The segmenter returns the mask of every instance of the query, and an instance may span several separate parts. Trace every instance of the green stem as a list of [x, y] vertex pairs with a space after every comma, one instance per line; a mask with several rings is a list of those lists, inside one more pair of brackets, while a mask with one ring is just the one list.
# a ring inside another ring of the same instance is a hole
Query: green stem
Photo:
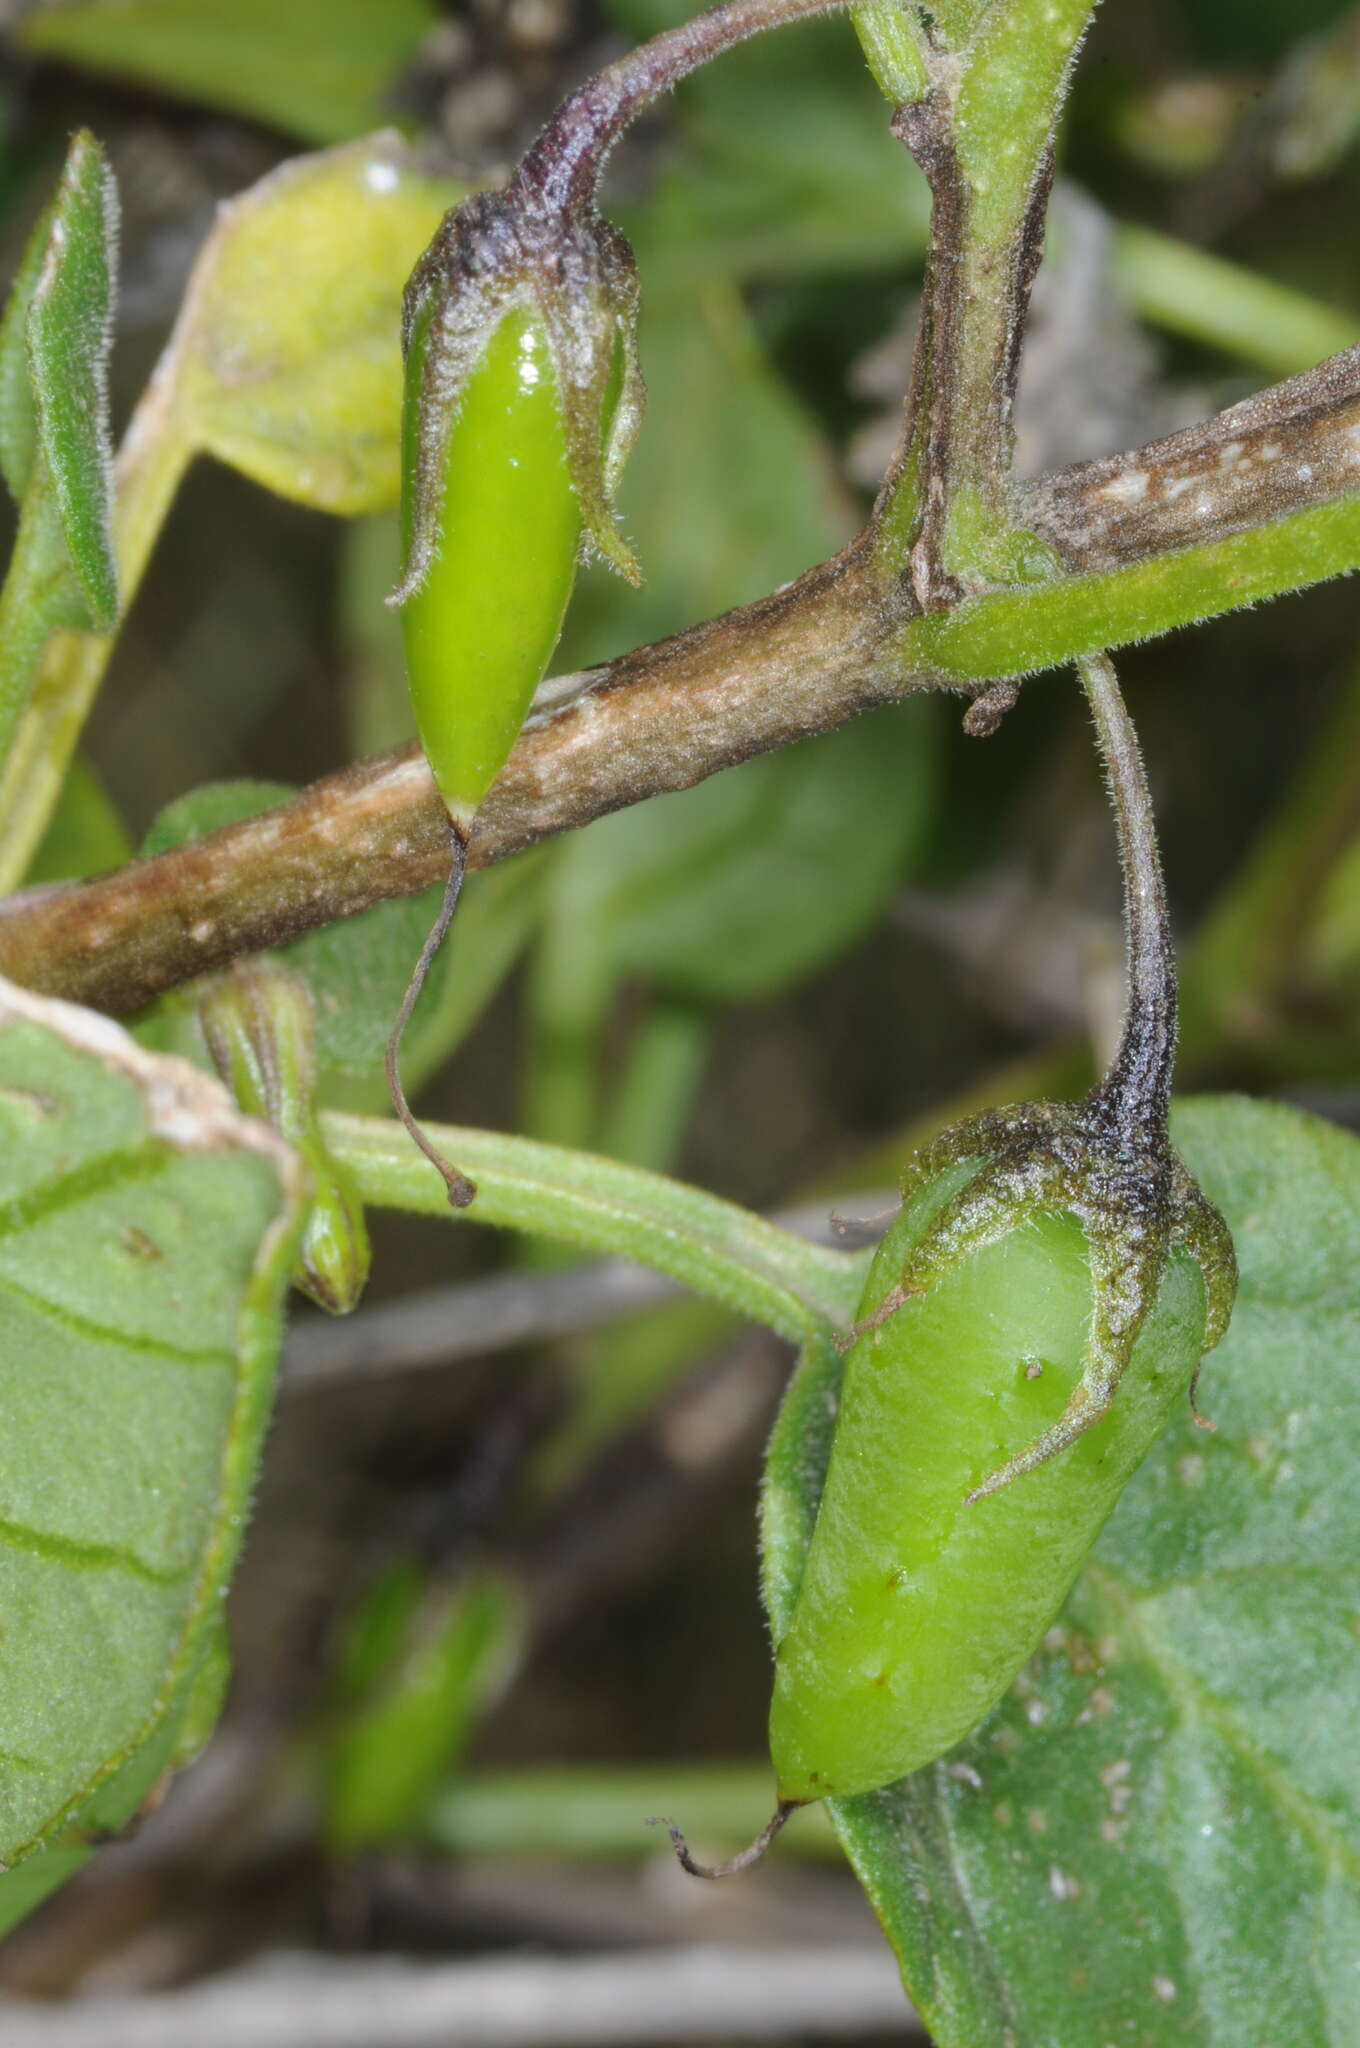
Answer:
[[1064, 578], [971, 599], [944, 616], [913, 619], [902, 638], [904, 672], [927, 670], [971, 682], [1034, 673], [1075, 657], [1125, 645], [1351, 571], [1360, 566], [1360, 493], [1355, 493], [1195, 548], [1182, 549], [1102, 573]]
[[[0, 775], [0, 894], [19, 886], [45, 832], [114, 647], [116, 636], [60, 631], [52, 635], [39, 664], [35, 684], [13, 732], [13, 742]], [[119, 454], [115, 480], [114, 545], [125, 617], [191, 453], [162, 387], [153, 380], [132, 419]]]
[[[558, 1238], [571, 1245], [633, 1258], [795, 1340], [849, 1324], [857, 1301], [865, 1260], [809, 1244], [704, 1191], [599, 1157], [522, 1138], [429, 1124], [425, 1133], [441, 1154], [458, 1158], [479, 1187], [469, 1220]], [[391, 1120], [329, 1113], [322, 1116], [324, 1138], [334, 1158], [353, 1175], [364, 1203], [436, 1216], [450, 1213], [442, 1178]]]
[[896, 107], [925, 96], [930, 82], [918, 39], [919, 29], [903, 0], [864, 0], [864, 4], [851, 8], [851, 19], [871, 74], [891, 106]]
[[1167, 331], [1241, 356], [1282, 377], [1299, 373], [1352, 345], [1360, 336], [1360, 319], [1195, 247], [1142, 227], [1119, 224], [1113, 237], [1117, 283], [1139, 315]]
[[[431, 1796], [413, 1831], [421, 1845], [454, 1855], [624, 1858], [658, 1853], [666, 1840], [645, 1824], [651, 1816], [682, 1810], [688, 1829], [715, 1845], [733, 1845], [749, 1839], [770, 1817], [771, 1785], [769, 1765], [656, 1765], [615, 1769], [531, 1769], [479, 1775], [454, 1782]], [[784, 1837], [790, 1852], [821, 1858], [839, 1858], [839, 1847], [824, 1809], [808, 1809]]]
[[[932, 187], [932, 223], [911, 400], [911, 440], [877, 507], [880, 567], [890, 576], [899, 572], [904, 529], [915, 533], [908, 556], [912, 585], [923, 610], [943, 609], [964, 592], [1026, 572], [1025, 549], [1016, 539], [1008, 489], [1011, 455], [1010, 416], [1024, 320], [1042, 241], [1055, 125], [1075, 53], [1093, 10], [1089, 0], [997, 0], [987, 11], [962, 10], [970, 39], [932, 61], [933, 89], [927, 97], [900, 109], [894, 126]], [[895, 500], [904, 493], [911, 511], [906, 518]]]

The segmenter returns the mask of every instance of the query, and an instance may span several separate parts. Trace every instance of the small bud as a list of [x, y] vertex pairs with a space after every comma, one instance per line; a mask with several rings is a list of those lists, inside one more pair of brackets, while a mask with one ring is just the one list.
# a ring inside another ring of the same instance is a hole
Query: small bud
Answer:
[[329, 1313], [344, 1314], [356, 1307], [368, 1278], [371, 1254], [362, 1206], [348, 1174], [332, 1157], [322, 1137], [315, 1109], [315, 1016], [310, 989], [299, 975], [266, 956], [236, 965], [215, 984], [200, 1006], [200, 1023], [213, 1063], [245, 1113], [263, 1118], [301, 1155], [311, 1175], [312, 1199], [301, 1242], [293, 1284]]

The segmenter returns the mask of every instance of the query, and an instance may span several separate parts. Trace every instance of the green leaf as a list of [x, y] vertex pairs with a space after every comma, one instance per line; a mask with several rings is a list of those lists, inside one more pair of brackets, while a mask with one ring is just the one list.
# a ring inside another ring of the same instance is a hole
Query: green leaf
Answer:
[[[837, 1804], [833, 1817], [940, 2048], [991, 2048], [1006, 2039], [1063, 2048], [1126, 2040], [1201, 2048], [1258, 2048], [1266, 2039], [1345, 2048], [1360, 2032], [1360, 1758], [1352, 1736], [1360, 1702], [1360, 1504], [1352, 1482], [1360, 1435], [1360, 1142], [1289, 1108], [1223, 1099], [1184, 1104], [1177, 1117], [1177, 1143], [1234, 1231], [1243, 1279], [1230, 1334], [1206, 1365], [1199, 1398], [1218, 1425], [1214, 1436], [1177, 1422], [1127, 1490], [1062, 1618], [998, 1712], [950, 1758], [889, 1790]], [[776, 1636], [788, 1622], [827, 1450], [839, 1359], [818, 1349], [795, 1381], [772, 1447], [766, 1506], [767, 1599]]]
[[33, 287], [26, 320], [28, 360], [36, 406], [38, 443], [55, 491], [66, 548], [95, 631], [110, 631], [118, 616], [118, 581], [112, 541], [112, 448], [108, 416], [107, 375], [111, 347], [118, 211], [116, 188], [101, 147], [84, 129], [74, 137], [50, 215], [44, 255]]
[[[83, 130], [74, 137], [57, 191], [28, 247], [0, 332], [0, 466], [22, 503], [14, 547], [0, 590], [0, 763], [12, 771], [10, 756], [51, 635], [60, 627], [109, 629], [117, 620], [118, 586], [110, 524], [113, 508], [106, 384], [111, 331], [116, 194], [101, 150]], [[13, 805], [8, 799], [0, 808], [8, 832]], [[21, 774], [25, 788], [35, 777]]]
[[132, 856], [132, 845], [125, 826], [97, 774], [82, 757], [76, 757], [68, 773], [54, 815], [24, 881], [30, 886], [59, 881], [83, 879], [121, 867]]
[[12, 31], [19, 46], [32, 54], [61, 59], [266, 122], [308, 141], [327, 144], [365, 132], [382, 117], [384, 95], [436, 18], [427, 0], [234, 0], [51, 0], [28, 13]]
[[408, 1560], [392, 1568], [369, 1592], [352, 1621], [342, 1677], [347, 1683], [324, 1747], [323, 1800], [329, 1839], [345, 1853], [406, 1835], [433, 1788], [455, 1765], [481, 1720], [508, 1684], [518, 1658], [523, 1620], [521, 1599], [512, 1584], [482, 1571], [452, 1586]]
[[37, 418], [28, 358], [27, 323], [30, 305], [44, 263], [56, 200], [46, 206], [31, 234], [0, 317], [0, 471], [17, 506], [23, 504], [37, 451]]
[[[196, 452], [212, 452], [272, 489], [318, 509], [345, 514], [394, 506], [399, 495], [400, 297], [405, 278], [443, 212], [463, 189], [417, 174], [396, 135], [387, 134], [285, 165], [221, 210], [190, 278], [176, 327], [133, 419], [120, 460], [116, 525], [125, 600], [134, 592], [183, 472]], [[18, 536], [24, 576], [12, 569], [0, 595], [0, 758], [0, 860], [0, 886], [15, 886], [36, 849], [112, 650], [108, 637], [62, 640], [47, 651], [39, 694], [31, 701], [33, 673], [54, 624], [83, 623], [45, 601], [50, 551], [29, 504]]]
[[[316, 1007], [318, 1068], [323, 1094], [334, 1102], [338, 1081], [344, 1105], [358, 1108], [387, 1098], [380, 1072], [392, 1023], [442, 897], [438, 886], [415, 897], [393, 900], [312, 933], [278, 952], [309, 984]], [[525, 945], [538, 916], [543, 857], [534, 852], [467, 879], [454, 937], [434, 964], [406, 1035], [402, 1065], [410, 1085], [446, 1060], [489, 1003]], [[243, 781], [201, 786], [168, 806], [153, 824], [140, 850], [148, 858], [284, 803], [295, 793], [287, 784]]]
[[933, 771], [934, 706], [919, 704], [870, 714], [831, 734], [750, 762], [685, 791], [600, 819], [567, 848], [557, 877], [558, 899], [579, 945], [584, 922], [613, 976], [642, 975], [669, 992], [715, 1004], [768, 998], [797, 984], [864, 936], [883, 913], [926, 826]]
[[[240, 1543], [269, 1404], [302, 1183], [291, 1154], [263, 1127], [239, 1117], [221, 1088], [181, 1064], [147, 1056], [107, 1020], [0, 985], [0, 1360], [5, 1428], [0, 1454], [0, 1828], [0, 1864], [18, 1863], [46, 1843], [79, 1848], [83, 1833], [120, 1826], [182, 1750], [185, 1715], [202, 1735], [200, 1669], [217, 1650], [220, 1604]], [[0, 1921], [10, 1913], [0, 1878]]]
[[[669, 993], [709, 1002], [749, 999], [786, 988], [861, 935], [880, 912], [924, 823], [932, 770], [927, 727], [914, 708], [856, 721], [841, 732], [744, 765], [691, 789], [599, 820], [556, 853], [551, 884], [553, 977], [593, 985], [592, 1009], [624, 974], [644, 974]], [[758, 595], [835, 550], [851, 528], [850, 515], [832, 487], [822, 437], [762, 353], [735, 292], [711, 285], [683, 301], [663, 301], [661, 319], [645, 338], [652, 415], [625, 478], [624, 508], [650, 572], [642, 595], [597, 583], [583, 592], [566, 659], [587, 664]]]
[[399, 497], [399, 427], [402, 385], [399, 306], [406, 278], [442, 215], [467, 189], [417, 173], [398, 136], [389, 132], [327, 152], [290, 161], [223, 209], [195, 268], [165, 361], [166, 395], [189, 445], [224, 461], [280, 495], [333, 513], [350, 514], [388, 509]]

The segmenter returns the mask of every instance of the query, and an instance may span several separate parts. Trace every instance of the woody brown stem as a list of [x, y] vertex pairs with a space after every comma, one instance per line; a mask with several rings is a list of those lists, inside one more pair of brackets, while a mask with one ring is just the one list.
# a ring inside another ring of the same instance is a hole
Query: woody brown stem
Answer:
[[[617, 808], [672, 790], [910, 692], [958, 683], [904, 661], [899, 646], [915, 605], [904, 591], [889, 598], [870, 568], [871, 534], [778, 594], [580, 677], [552, 683], [480, 814], [468, 858], [474, 869]], [[212, 967], [445, 879], [448, 828], [420, 752], [413, 747], [328, 776], [279, 809], [84, 886], [28, 893], [0, 905], [0, 972], [32, 988], [124, 1015]], [[1018, 517], [1049, 541], [1074, 573], [1101, 571], [1227, 537], [1351, 492], [1360, 478], [1360, 347], [1151, 447], [1059, 472], [1019, 493]]]

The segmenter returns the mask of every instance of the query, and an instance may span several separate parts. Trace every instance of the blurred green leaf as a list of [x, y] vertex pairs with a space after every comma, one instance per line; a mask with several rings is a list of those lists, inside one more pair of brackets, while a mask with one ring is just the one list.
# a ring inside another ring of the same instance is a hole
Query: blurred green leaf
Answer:
[[326, 144], [361, 134], [381, 118], [386, 93], [437, 17], [428, 0], [253, 0], [47, 0], [23, 16], [13, 31], [18, 46], [31, 54], [60, 59], [266, 122], [307, 141]]
[[1360, 977], [1360, 842], [1352, 842], [1340, 855], [1319, 893], [1306, 943], [1304, 956], [1311, 976], [1323, 983], [1340, 988], [1352, 1002]]
[[1179, 0], [1180, 32], [1187, 35], [1191, 49], [1199, 59], [1225, 67], [1235, 63], [1267, 61], [1282, 54], [1303, 37], [1326, 28], [1343, 14], [1350, 0], [1294, 0], [1290, 6], [1282, 7], [1277, 0]]
[[[574, 836], [555, 856], [551, 903], [561, 977], [604, 991], [624, 974], [643, 974], [671, 993], [712, 1002], [767, 995], [806, 973], [872, 923], [923, 820], [929, 776], [923, 722], [894, 712], [709, 779], [691, 790], [618, 812]], [[684, 300], [668, 300], [642, 335], [651, 413], [626, 479], [622, 502], [649, 576], [641, 595], [595, 583], [569, 626], [569, 661], [591, 662], [761, 595], [835, 550], [853, 527], [852, 513], [834, 488], [822, 437], [762, 353], [734, 290], [712, 285]]]
[[118, 615], [118, 581], [112, 541], [112, 448], [108, 416], [107, 375], [111, 345], [118, 211], [116, 189], [102, 149], [87, 130], [75, 135], [48, 220], [45, 252], [33, 287], [26, 320], [27, 353], [36, 407], [37, 438], [55, 493], [66, 550], [96, 631], [110, 631]]
[[482, 1573], [452, 1586], [408, 1560], [389, 1569], [370, 1590], [351, 1620], [348, 1642], [342, 1648], [336, 1716], [324, 1744], [323, 1798], [328, 1836], [336, 1850], [347, 1853], [406, 1834], [434, 1788], [458, 1760], [481, 1719], [511, 1679], [521, 1635], [521, 1602], [507, 1581]]
[[[641, 1823], [646, 1815], [681, 1813], [692, 1839], [736, 1850], [752, 1839], [770, 1817], [769, 1765], [660, 1763], [637, 1766], [548, 1766], [478, 1774], [437, 1789], [421, 1813], [415, 1835], [421, 1845], [460, 1857], [607, 1858], [613, 1860], [670, 1857], [669, 1845]], [[813, 1807], [798, 1815], [781, 1838], [779, 1854], [838, 1859], [839, 1846], [823, 1810]]]
[[[875, 86], [848, 22], [803, 23], [736, 50], [686, 83], [676, 97], [684, 148], [661, 171], [643, 209], [619, 209], [619, 216], [637, 244], [645, 284], [690, 285], [705, 277], [746, 279], [901, 268], [924, 247], [929, 215], [928, 189], [915, 165], [889, 132], [889, 111]], [[639, 39], [694, 13], [688, 0], [612, 0], [610, 11], [625, 33]]]
[[712, 283], [678, 298], [662, 292], [644, 303], [640, 344], [648, 389], [648, 415], [623, 480], [620, 512], [642, 560], [647, 580], [639, 593], [597, 572], [579, 590], [568, 621], [560, 666], [592, 665], [761, 595], [832, 553], [855, 530], [856, 512], [838, 483], [824, 436], [765, 356], [736, 290], [728, 283]]
[[[0, 993], [0, 1372], [5, 1381], [0, 1534], [0, 1864], [19, 1863], [40, 1846], [122, 1824], [180, 1751], [189, 1708], [202, 1735], [198, 1667], [217, 1650], [221, 1600], [239, 1546], [269, 1403], [302, 1183], [290, 1155], [268, 1133], [238, 1117], [217, 1084], [143, 1053], [108, 1021], [4, 986]], [[34, 1887], [16, 1873], [18, 1909]], [[0, 1923], [12, 1913], [0, 1878]]]
[[76, 757], [64, 783], [58, 805], [25, 880], [30, 886], [59, 881], [83, 879], [118, 868], [131, 857], [133, 847], [125, 827], [97, 774], [82, 757]]
[[[1218, 1434], [1196, 1432], [1186, 1411], [1129, 1486], [1063, 1616], [1000, 1709], [948, 1759], [885, 1791], [834, 1804], [836, 1827], [901, 1959], [905, 1980], [941, 2048], [990, 2048], [1006, 2037], [1074, 2048], [1126, 2038], [1198, 2048], [1257, 2048], [1266, 2039], [1347, 2048], [1360, 2030], [1360, 1761], [1351, 1735], [1360, 1706], [1360, 1507], [1352, 1480], [1360, 1438], [1360, 1142], [1283, 1107], [1224, 1099], [1183, 1104], [1176, 1119], [1177, 1144], [1234, 1231], [1243, 1280], [1229, 1335], [1207, 1364], [1200, 1395]], [[765, 1520], [767, 1601], [776, 1638], [790, 1618], [832, 1429], [840, 1361], [829, 1347], [805, 1359], [771, 1444]]]
[[1120, 224], [1114, 235], [1118, 280], [1141, 316], [1167, 330], [1240, 355], [1276, 375], [1295, 375], [1355, 343], [1360, 336], [1360, 319], [1249, 269], [1146, 228]]
[[[702, 1005], [767, 997], [797, 982], [860, 938], [882, 912], [925, 825], [933, 774], [930, 710], [920, 705], [859, 719], [844, 729], [595, 822], [553, 853], [547, 925], [534, 983], [536, 1033], [527, 1116], [536, 1133], [565, 1143], [601, 1144], [596, 1116], [602, 1029], [613, 991], [624, 977], [642, 976], [666, 999]], [[835, 551], [853, 528], [853, 513], [834, 484], [822, 435], [763, 354], [735, 289], [711, 283], [684, 299], [663, 296], [642, 329], [650, 415], [625, 479], [622, 505], [649, 577], [640, 595], [596, 579], [582, 591], [568, 625], [564, 665], [587, 665], [758, 596]], [[687, 1106], [671, 1091], [660, 1130], [637, 1142], [638, 1119], [628, 1117], [628, 1157], [664, 1166]], [[676, 1082], [691, 1092], [702, 1071], [689, 1029]], [[645, 1066], [654, 1050], [646, 1024], [636, 1053]], [[620, 1101], [638, 1098], [626, 1074]]]
[[397, 518], [385, 514], [349, 521], [340, 536], [339, 625], [346, 656], [345, 719], [349, 750], [358, 759], [399, 747], [417, 736], [414, 713], [405, 674], [400, 614], [384, 602], [400, 575], [400, 539]]
[[399, 495], [400, 301], [406, 278], [442, 215], [467, 189], [415, 172], [397, 135], [390, 133], [288, 163], [222, 209], [193, 273], [166, 360], [167, 399], [190, 446], [217, 457], [278, 494], [333, 513], [354, 514], [395, 506]]
[[[638, 973], [677, 995], [709, 1001], [747, 1000], [786, 988], [864, 933], [882, 909], [925, 822], [932, 777], [929, 714], [917, 705], [856, 721], [841, 731], [730, 770], [688, 790], [599, 819], [557, 854], [552, 897], [568, 960], [562, 972], [607, 981]], [[643, 593], [592, 590], [570, 630], [572, 660], [594, 661], [624, 645], [658, 637], [763, 593], [836, 550], [854, 523], [831, 480], [822, 437], [765, 358], [732, 288], [711, 285], [685, 301], [663, 301], [663, 317], [642, 335], [652, 409], [624, 485], [623, 504], [649, 575]]]
[[614, 814], [592, 826], [570, 849], [593, 886], [583, 886], [579, 869], [570, 893], [571, 917], [594, 921], [614, 975], [637, 974], [688, 998], [725, 1003], [771, 997], [808, 976], [864, 936], [884, 911], [926, 826], [932, 778], [933, 707], [918, 704], [870, 714], [833, 733], [741, 766], [686, 791]]
[[30, 306], [44, 264], [56, 201], [55, 197], [44, 209], [30, 235], [0, 316], [0, 471], [17, 506], [23, 504], [37, 451], [37, 415], [28, 355], [27, 325]]

